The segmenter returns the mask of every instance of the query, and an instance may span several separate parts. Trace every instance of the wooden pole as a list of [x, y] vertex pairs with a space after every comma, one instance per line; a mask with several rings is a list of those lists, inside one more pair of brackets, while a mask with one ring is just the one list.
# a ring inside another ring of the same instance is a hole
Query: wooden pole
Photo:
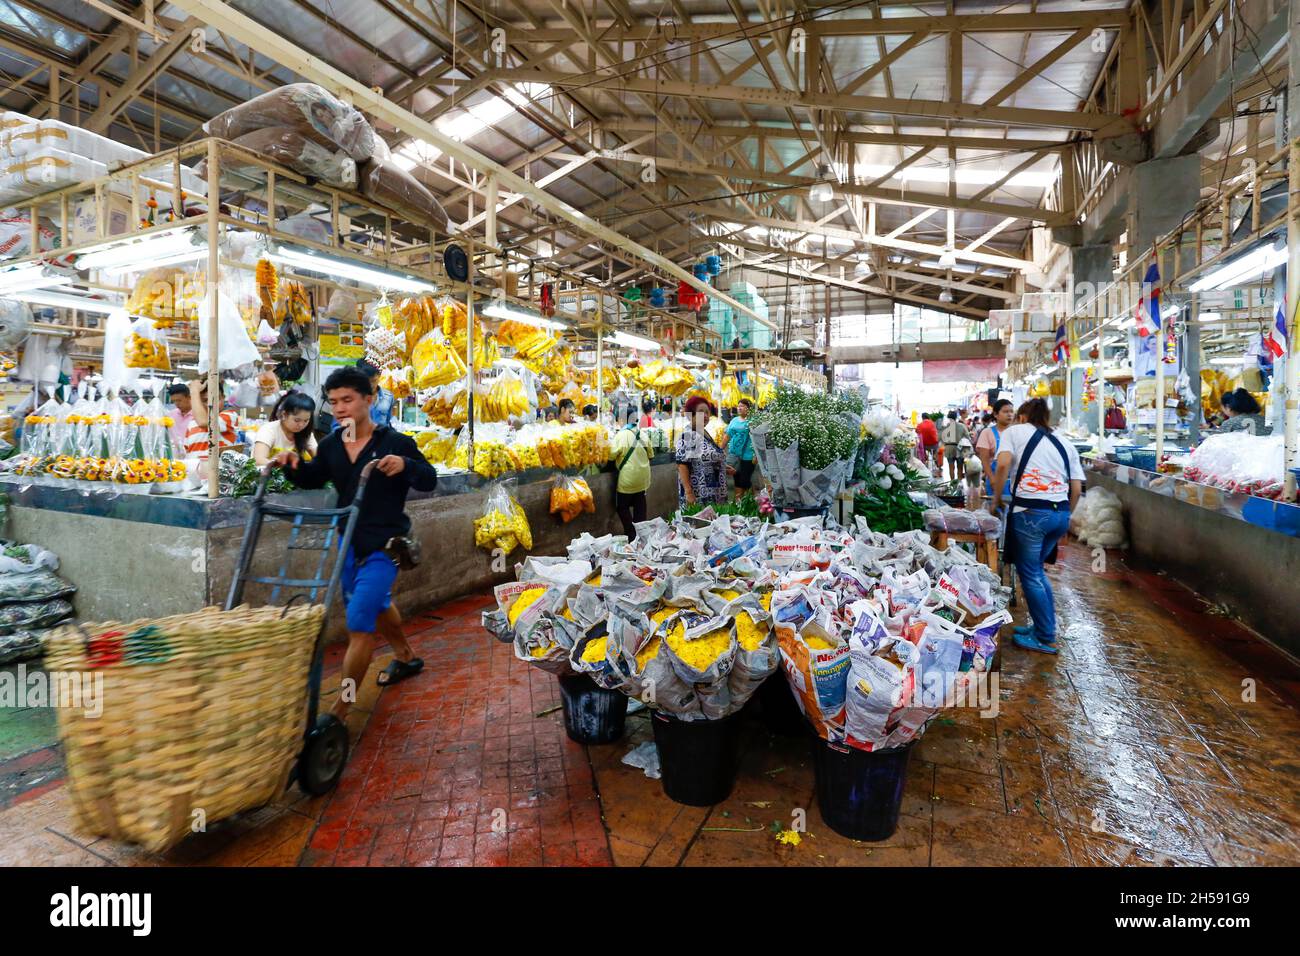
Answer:
[[474, 298], [473, 285], [475, 277], [475, 244], [472, 238], [468, 240], [468, 283], [466, 295], [467, 329], [466, 354], [467, 420], [468, 437], [467, 446], [467, 468], [473, 472], [474, 458], [474, 421], [475, 417], [474, 388], [476, 378], [474, 367], [473, 336], [475, 321]]
[[208, 497], [214, 499], [219, 496], [220, 428], [221, 397], [220, 392], [220, 375], [218, 367], [219, 303], [218, 279], [219, 275], [219, 158], [216, 140], [209, 140], [207, 148], [207, 229], [208, 257], [206, 282], [208, 307], [208, 360], [207, 383], [209, 426], [209, 456]]

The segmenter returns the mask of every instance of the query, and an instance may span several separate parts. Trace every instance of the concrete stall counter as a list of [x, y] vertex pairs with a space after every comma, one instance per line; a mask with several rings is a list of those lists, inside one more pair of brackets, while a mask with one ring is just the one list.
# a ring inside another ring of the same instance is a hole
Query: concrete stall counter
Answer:
[[1224, 491], [1206, 485], [1096, 459], [1086, 459], [1089, 487], [1102, 487], [1116, 494], [1123, 504], [1131, 552], [1208, 600], [1225, 606], [1260, 635], [1292, 655], [1300, 657], [1300, 542], [1293, 529], [1300, 528], [1300, 506]]
[[[134, 487], [106, 494], [103, 487], [44, 478], [2, 476], [0, 490], [11, 497], [6, 537], [47, 547], [60, 557], [60, 574], [79, 588], [74, 600], [78, 619], [85, 621], [129, 621], [188, 612], [225, 602], [250, 508], [248, 498], [220, 499], [153, 495]], [[514, 550], [501, 570], [494, 570], [492, 554], [475, 545], [473, 521], [481, 515], [490, 481], [474, 474], [442, 474], [433, 493], [411, 492], [407, 504], [414, 534], [424, 547], [421, 566], [399, 574], [393, 597], [404, 616], [514, 578], [514, 565], [526, 555], [562, 555], [570, 540], [584, 531], [597, 535], [622, 532], [613, 504], [614, 470], [609, 466], [587, 477], [597, 509], [566, 524], [548, 510], [554, 469], [532, 469], [514, 476], [512, 493], [524, 510], [534, 538], [532, 551]], [[653, 458], [647, 517], [667, 516], [676, 509], [676, 467], [667, 454]], [[257, 550], [255, 574], [274, 570], [285, 554], [290, 529], [284, 522], [266, 521]], [[329, 507], [335, 498], [331, 491], [301, 491], [272, 497], [295, 506]], [[248, 592], [249, 603], [260, 603], [260, 594]], [[297, 557], [318, 560], [319, 552]], [[342, 633], [337, 620], [330, 632]]]

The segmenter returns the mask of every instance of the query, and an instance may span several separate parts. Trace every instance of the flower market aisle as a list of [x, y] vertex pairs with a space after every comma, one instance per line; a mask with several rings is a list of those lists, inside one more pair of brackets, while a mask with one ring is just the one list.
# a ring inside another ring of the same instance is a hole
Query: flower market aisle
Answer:
[[[741, 774], [729, 800], [702, 810], [672, 803], [642, 771], [620, 763], [631, 746], [651, 736], [646, 712], [628, 715], [628, 736], [618, 744], [585, 749], [564, 737], [555, 678], [521, 662], [480, 628], [480, 611], [493, 605], [490, 595], [453, 601], [409, 623], [412, 644], [427, 663], [424, 673], [379, 696], [371, 675], [351, 723], [361, 737], [337, 793], [310, 800], [294, 791], [279, 804], [213, 827], [161, 857], [76, 834], [63, 786], [46, 784], [16, 796], [0, 813], [0, 863], [103, 865], [933, 865], [1300, 864], [1300, 669], [1163, 577], [1127, 567], [1113, 554], [1109, 573], [1092, 574], [1088, 552], [1068, 545], [1055, 575], [1064, 646], [1059, 660], [1005, 648], [997, 718], [958, 708], [939, 718], [915, 748], [897, 832], [884, 843], [855, 843], [829, 831], [816, 809], [812, 768], [806, 745], [796, 738], [772, 736], [757, 717], [746, 722]], [[791, 828], [797, 809], [806, 811], [806, 829], [797, 845], [777, 841], [775, 830]], [[1243, 702], [1243, 680], [1254, 680], [1255, 700]], [[0, 780], [24, 757], [0, 763]]]

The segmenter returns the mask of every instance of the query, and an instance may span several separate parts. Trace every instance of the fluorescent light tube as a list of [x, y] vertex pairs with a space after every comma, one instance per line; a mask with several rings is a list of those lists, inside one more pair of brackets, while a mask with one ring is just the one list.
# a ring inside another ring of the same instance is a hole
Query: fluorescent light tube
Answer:
[[12, 297], [18, 300], [34, 304], [75, 309], [86, 312], [109, 314], [123, 308], [122, 303], [112, 303], [102, 300], [96, 300], [74, 295], [36, 291], [18, 293]]
[[17, 269], [8, 273], [0, 274], [0, 295], [7, 295], [18, 292], [53, 287], [70, 284], [72, 280], [70, 276], [48, 273], [43, 269]]
[[205, 254], [206, 250], [195, 246], [195, 234], [191, 229], [180, 233], [169, 233], [120, 244], [106, 249], [81, 254], [76, 257], [76, 267], [82, 270], [139, 271], [160, 263], [154, 261], [182, 254]]
[[151, 233], [143, 239], [132, 236], [127, 236], [110, 240], [82, 249], [78, 255], [83, 256], [93, 255], [100, 252], [117, 248], [137, 242], [150, 241], [159, 238], [173, 236], [176, 232], [193, 229], [192, 225], [187, 223], [180, 223], [170, 228]]
[[437, 291], [437, 286], [426, 281], [376, 268], [368, 267], [333, 257], [309, 252], [291, 247], [282, 246], [276, 250], [268, 252], [267, 257], [272, 261], [308, 271], [316, 272], [328, 277], [340, 277], [365, 283], [379, 289], [411, 293], [432, 293]]
[[482, 310], [482, 314], [489, 317], [516, 321], [547, 329], [564, 330], [570, 327], [565, 323], [531, 314], [510, 306], [493, 304], [486, 307]]
[[1213, 290], [1220, 291], [1241, 283], [1273, 269], [1286, 262], [1288, 253], [1285, 248], [1277, 249], [1271, 246], [1261, 246], [1231, 260], [1212, 272], [1198, 280], [1189, 287], [1189, 291], [1196, 292]]
[[616, 344], [632, 349], [647, 351], [659, 351], [661, 347], [659, 343], [651, 339], [620, 331], [616, 331], [607, 338]]

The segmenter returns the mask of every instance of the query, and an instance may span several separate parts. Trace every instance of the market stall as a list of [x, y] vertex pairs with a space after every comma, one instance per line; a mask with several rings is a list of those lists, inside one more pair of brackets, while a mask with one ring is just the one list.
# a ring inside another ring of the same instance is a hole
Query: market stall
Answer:
[[[54, 173], [3, 196], [26, 216], [22, 244], [0, 267], [0, 298], [10, 358], [40, 365], [30, 385], [14, 390], [8, 436], [14, 448], [0, 475], [14, 499], [13, 524], [25, 537], [73, 553], [66, 573], [91, 598], [80, 614], [100, 619], [154, 616], [217, 602], [223, 590], [222, 567], [256, 474], [249, 454], [276, 397], [293, 387], [314, 400], [330, 370], [364, 359], [377, 367], [394, 426], [411, 434], [442, 476], [436, 494], [412, 502], [411, 515], [429, 553], [446, 554], [450, 529], [467, 565], [452, 577], [430, 569], [403, 576], [399, 600], [413, 607], [471, 591], [505, 570], [502, 556], [483, 551], [486, 479], [516, 477], [516, 497], [538, 554], [553, 551], [581, 530], [603, 530], [613, 516], [609, 452], [615, 398], [674, 403], [694, 393], [716, 397], [722, 377], [715, 334], [660, 309], [625, 310], [591, 280], [529, 262], [528, 300], [518, 297], [519, 256], [495, 246], [491, 215], [486, 241], [451, 241], [439, 203], [396, 163], [362, 114], [311, 84], [298, 84], [243, 104], [211, 121], [209, 138], [151, 157], [79, 129], [71, 145], [98, 158], [88, 166], [53, 164]], [[649, 513], [665, 514], [675, 492], [675, 469], [666, 458], [686, 422], [673, 413], [646, 433], [655, 461]], [[206, 385], [206, 438], [217, 468], [193, 453], [167, 386], [197, 381]], [[598, 408], [597, 420], [565, 425], [547, 420], [563, 399]], [[47, 363], [32, 331], [71, 340]], [[111, 562], [76, 545], [87, 540], [113, 541]], [[5, 129], [43, 131], [46, 124], [18, 116]], [[670, 349], [648, 334], [665, 322]], [[299, 502], [314, 494], [281, 488]], [[535, 306], [534, 277], [545, 282]]]
[[1292, 585], [1300, 568], [1300, 506], [1255, 495], [1225, 481], [1224, 486], [1146, 470], [1097, 458], [1085, 458], [1089, 490], [1103, 488], [1117, 496], [1122, 503], [1129, 547], [1135, 555], [1159, 568], [1210, 601], [1223, 606], [1268, 639], [1292, 654], [1300, 654], [1300, 635], [1294, 623], [1300, 616], [1300, 591]]

